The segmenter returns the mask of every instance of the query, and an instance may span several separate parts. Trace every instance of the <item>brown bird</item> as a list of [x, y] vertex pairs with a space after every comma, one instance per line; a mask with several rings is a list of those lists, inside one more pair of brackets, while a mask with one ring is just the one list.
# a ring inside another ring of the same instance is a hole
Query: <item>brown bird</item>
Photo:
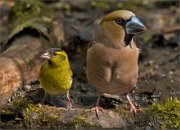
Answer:
[[105, 16], [101, 21], [96, 30], [95, 35], [95, 41], [93, 41], [90, 47], [87, 52], [86, 63], [87, 61], [87, 77], [90, 83], [94, 85], [98, 92], [98, 96], [95, 109], [96, 115], [98, 118], [98, 112], [103, 110], [99, 105], [101, 95], [105, 93], [110, 94], [127, 94], [126, 97], [131, 107], [131, 112], [136, 113], [138, 109], [135, 108], [129, 97], [127, 93], [132, 91], [137, 82], [138, 76], [138, 62], [139, 50], [133, 40], [133, 36], [137, 33], [146, 30], [146, 27], [142, 23], [135, 15], [135, 14], [127, 10], [118, 10], [110, 13]]

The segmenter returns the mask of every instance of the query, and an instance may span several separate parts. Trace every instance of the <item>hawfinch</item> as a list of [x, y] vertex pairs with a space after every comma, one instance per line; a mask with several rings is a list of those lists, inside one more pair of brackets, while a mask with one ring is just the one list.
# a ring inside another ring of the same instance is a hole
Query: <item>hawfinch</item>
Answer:
[[133, 40], [133, 36], [137, 33], [144, 31], [147, 28], [143, 24], [135, 15], [135, 14], [127, 10], [118, 10], [112, 12], [108, 14], [102, 19], [100, 23], [96, 29], [95, 35], [95, 39], [87, 51], [86, 64], [87, 62], [87, 76], [88, 80], [96, 89], [98, 93], [98, 96], [95, 109], [96, 115], [98, 118], [98, 112], [103, 110], [99, 105], [101, 95], [105, 93], [110, 94], [126, 94], [126, 97], [129, 103], [131, 108], [131, 112], [136, 113], [138, 109], [135, 108], [128, 95], [128, 93], [132, 91], [137, 82], [138, 76], [138, 62], [139, 50], [136, 46], [135, 42]]

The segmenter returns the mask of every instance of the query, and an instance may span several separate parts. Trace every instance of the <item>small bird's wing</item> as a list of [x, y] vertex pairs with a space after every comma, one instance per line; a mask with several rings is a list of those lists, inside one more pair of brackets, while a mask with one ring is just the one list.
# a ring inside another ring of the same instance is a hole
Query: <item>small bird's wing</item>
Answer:
[[72, 69], [71, 71], [70, 65], [68, 71], [70, 75], [71, 77], [73, 74]]

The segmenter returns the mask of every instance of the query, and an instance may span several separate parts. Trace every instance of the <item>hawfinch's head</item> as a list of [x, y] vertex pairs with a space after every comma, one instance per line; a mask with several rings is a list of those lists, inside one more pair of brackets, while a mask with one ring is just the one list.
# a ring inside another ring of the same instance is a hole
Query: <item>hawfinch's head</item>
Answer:
[[117, 43], [122, 42], [126, 44], [127, 45], [129, 45], [130, 41], [131, 41], [134, 34], [141, 32], [146, 30], [146, 28], [144, 24], [135, 16], [135, 14], [127, 10], [116, 10], [118, 11], [114, 11], [108, 14], [101, 20], [100, 25], [103, 32], [106, 38], [107, 37], [110, 41], [114, 41], [114, 43]]

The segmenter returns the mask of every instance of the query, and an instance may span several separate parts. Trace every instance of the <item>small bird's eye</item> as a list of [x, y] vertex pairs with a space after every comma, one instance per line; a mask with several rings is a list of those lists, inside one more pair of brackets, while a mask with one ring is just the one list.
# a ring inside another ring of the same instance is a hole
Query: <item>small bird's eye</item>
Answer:
[[53, 55], [56, 56], [57, 54], [55, 51]]
[[123, 19], [119, 18], [116, 18], [115, 21], [116, 23], [121, 25], [123, 23]]

